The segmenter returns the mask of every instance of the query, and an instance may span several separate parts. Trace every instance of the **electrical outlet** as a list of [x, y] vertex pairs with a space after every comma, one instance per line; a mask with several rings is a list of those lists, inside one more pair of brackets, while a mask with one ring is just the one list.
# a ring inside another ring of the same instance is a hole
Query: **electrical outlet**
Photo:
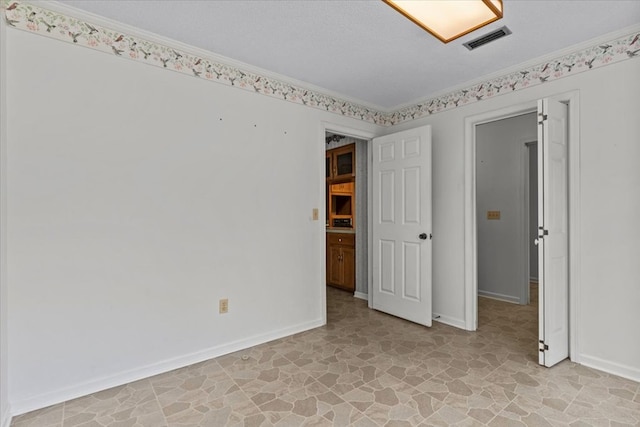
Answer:
[[222, 314], [228, 313], [229, 306], [228, 299], [224, 298], [226, 299], [220, 299], [219, 302], [219, 313]]
[[315, 222], [316, 221], [319, 219], [319, 210], [318, 208], [314, 208], [312, 211], [312, 218]]

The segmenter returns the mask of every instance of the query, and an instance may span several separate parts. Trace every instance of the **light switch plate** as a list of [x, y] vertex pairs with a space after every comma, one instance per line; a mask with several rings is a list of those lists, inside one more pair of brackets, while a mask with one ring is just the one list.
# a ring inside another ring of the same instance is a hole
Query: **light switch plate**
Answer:
[[220, 314], [224, 314], [228, 313], [229, 306], [228, 299], [224, 298], [219, 300], [219, 312]]
[[316, 221], [319, 219], [319, 210], [318, 208], [314, 208], [312, 212], [312, 218], [315, 222]]
[[500, 220], [501, 214], [501, 212], [499, 211], [487, 211], [487, 220]]

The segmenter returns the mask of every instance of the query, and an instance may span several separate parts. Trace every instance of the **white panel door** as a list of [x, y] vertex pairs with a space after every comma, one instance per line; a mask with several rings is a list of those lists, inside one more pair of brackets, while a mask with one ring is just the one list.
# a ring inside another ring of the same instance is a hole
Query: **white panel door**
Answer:
[[372, 308], [427, 326], [431, 326], [432, 314], [432, 259], [431, 174], [431, 126], [426, 126], [373, 139], [372, 190]]
[[564, 104], [548, 99], [538, 100], [538, 182], [539, 236], [538, 240], [539, 272], [539, 364], [550, 367], [568, 357], [569, 330], [568, 325], [568, 192], [567, 171], [568, 159], [567, 108]]

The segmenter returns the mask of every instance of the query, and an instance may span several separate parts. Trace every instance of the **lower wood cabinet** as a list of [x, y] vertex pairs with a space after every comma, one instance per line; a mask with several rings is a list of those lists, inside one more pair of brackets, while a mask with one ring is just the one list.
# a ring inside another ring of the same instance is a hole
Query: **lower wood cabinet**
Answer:
[[327, 253], [326, 268], [327, 284], [336, 287], [353, 292], [355, 291], [355, 234], [331, 233], [327, 233]]

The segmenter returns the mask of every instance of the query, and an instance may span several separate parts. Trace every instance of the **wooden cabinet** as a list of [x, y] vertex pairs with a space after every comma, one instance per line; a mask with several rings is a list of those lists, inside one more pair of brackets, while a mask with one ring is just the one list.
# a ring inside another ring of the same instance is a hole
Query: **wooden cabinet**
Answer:
[[327, 270], [326, 275], [327, 284], [333, 286], [352, 292], [355, 291], [355, 234], [333, 233], [327, 233]]
[[326, 280], [328, 285], [343, 289], [351, 292], [355, 292], [355, 234], [346, 232], [354, 229], [355, 207], [355, 143], [326, 151], [326, 220], [328, 228], [342, 232], [327, 232], [326, 271]]
[[326, 223], [329, 228], [354, 229], [355, 207], [355, 144], [350, 144], [345, 146], [326, 151]]
[[351, 144], [346, 146], [326, 151], [326, 178], [331, 180], [352, 179], [355, 175], [355, 144]]
[[335, 183], [326, 185], [329, 188], [327, 201], [328, 217], [328, 224], [330, 228], [334, 228], [353, 229], [355, 225], [354, 223], [355, 211], [355, 184], [353, 180], [348, 182]]

